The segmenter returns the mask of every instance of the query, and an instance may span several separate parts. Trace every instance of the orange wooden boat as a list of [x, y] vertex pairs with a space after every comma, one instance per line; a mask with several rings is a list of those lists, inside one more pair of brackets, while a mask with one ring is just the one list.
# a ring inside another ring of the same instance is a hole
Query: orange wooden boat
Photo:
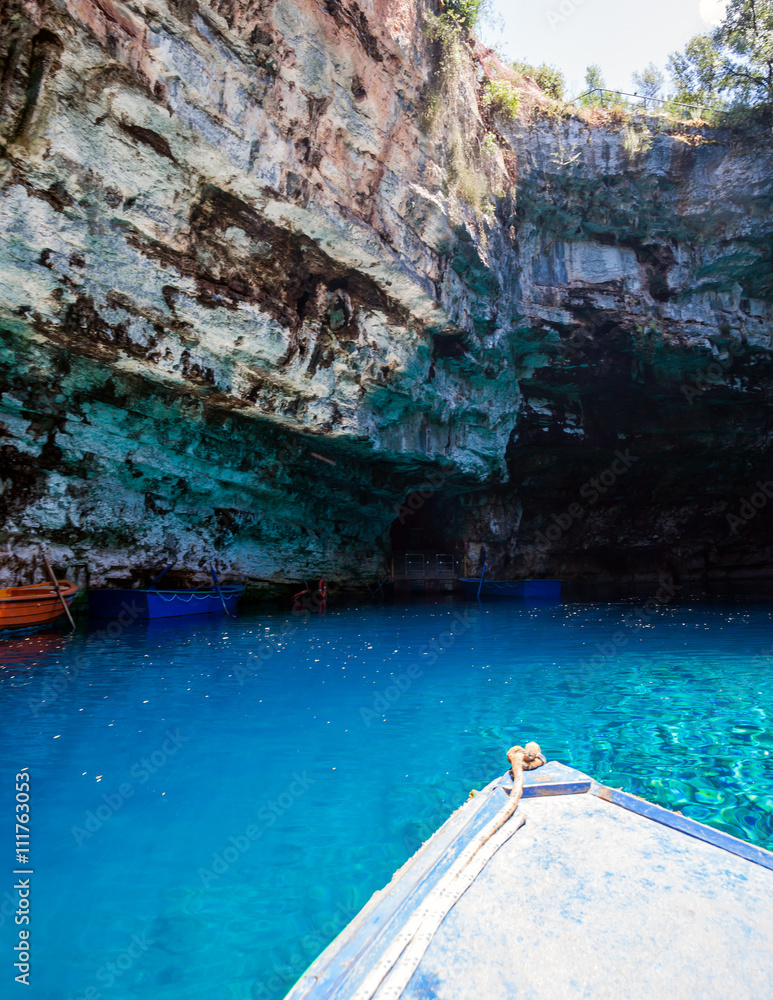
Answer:
[[[51, 582], [32, 585], [0, 589], [0, 630], [34, 628], [51, 623], [65, 613], [62, 603]], [[62, 597], [69, 606], [76, 593], [78, 587], [65, 580], [58, 581]]]

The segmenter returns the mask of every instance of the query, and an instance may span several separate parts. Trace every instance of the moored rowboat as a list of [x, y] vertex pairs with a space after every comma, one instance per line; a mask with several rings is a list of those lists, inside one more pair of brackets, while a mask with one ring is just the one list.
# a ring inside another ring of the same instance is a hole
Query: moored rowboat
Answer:
[[203, 614], [221, 613], [233, 614], [244, 589], [242, 585], [220, 585], [210, 588], [188, 589], [94, 589], [89, 592], [89, 613], [95, 617], [112, 618], [119, 620], [152, 619]]
[[[0, 589], [0, 631], [11, 629], [23, 629], [39, 627], [51, 623], [65, 613], [62, 601], [50, 582], [32, 585]], [[58, 580], [61, 596], [69, 606], [78, 589], [75, 585], [65, 580]]]
[[539, 598], [561, 598], [561, 580], [545, 580], [539, 579], [533, 580], [507, 581], [489, 580], [484, 577], [482, 581], [478, 578], [463, 578], [459, 580], [465, 596], [470, 597]]

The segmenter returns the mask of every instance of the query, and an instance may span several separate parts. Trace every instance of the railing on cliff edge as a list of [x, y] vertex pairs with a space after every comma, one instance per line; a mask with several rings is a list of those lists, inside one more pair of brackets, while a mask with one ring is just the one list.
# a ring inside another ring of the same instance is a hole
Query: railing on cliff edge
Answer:
[[702, 105], [694, 105], [665, 98], [660, 98], [643, 95], [636, 93], [624, 92], [620, 90], [614, 90], [607, 88], [593, 88], [587, 92], [582, 94], [568, 102], [569, 105], [575, 105], [584, 98], [596, 94], [602, 95], [602, 101], [601, 106], [604, 107], [604, 94], [609, 94], [618, 99], [624, 97], [636, 98], [644, 104], [645, 111], [648, 102], [653, 102], [665, 105], [688, 108], [688, 109], [700, 112], [707, 110], [714, 110], [711, 105], [706, 104]]

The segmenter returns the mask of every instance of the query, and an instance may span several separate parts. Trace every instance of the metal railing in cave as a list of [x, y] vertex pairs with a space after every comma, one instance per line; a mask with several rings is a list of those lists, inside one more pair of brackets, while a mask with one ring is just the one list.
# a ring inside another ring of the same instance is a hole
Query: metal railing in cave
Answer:
[[464, 575], [466, 568], [466, 557], [456, 555], [452, 553], [411, 551], [393, 554], [391, 562], [392, 579], [425, 580], [431, 579], [440, 580], [454, 580]]

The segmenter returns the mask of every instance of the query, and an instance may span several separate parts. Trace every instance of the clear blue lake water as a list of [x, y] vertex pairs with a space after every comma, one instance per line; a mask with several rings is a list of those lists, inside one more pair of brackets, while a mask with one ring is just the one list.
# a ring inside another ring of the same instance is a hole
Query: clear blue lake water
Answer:
[[6, 903], [13, 884], [13, 781], [22, 766], [31, 774], [32, 986], [23, 994], [33, 1000], [271, 1000], [280, 1000], [312, 960], [467, 795], [505, 771], [507, 748], [536, 738], [545, 753], [600, 779], [762, 846], [773, 847], [773, 612], [767, 603], [680, 602], [657, 608], [646, 622], [631, 613], [639, 602], [527, 605], [517, 602], [475, 604], [443, 599], [434, 602], [339, 608], [303, 619], [271, 611], [136, 624], [104, 637], [96, 620], [71, 636], [63, 632], [0, 641], [0, 837], [2, 977], [13, 987], [9, 956], [17, 935]]

